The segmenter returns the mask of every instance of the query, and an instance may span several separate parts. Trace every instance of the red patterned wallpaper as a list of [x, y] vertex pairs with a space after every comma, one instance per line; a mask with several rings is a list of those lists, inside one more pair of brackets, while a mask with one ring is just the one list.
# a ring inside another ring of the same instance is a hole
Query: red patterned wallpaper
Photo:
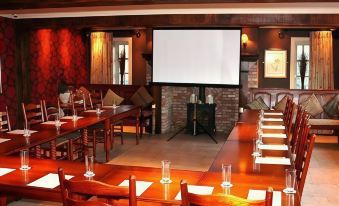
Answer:
[[6, 18], [0, 17], [0, 55], [2, 62], [2, 79], [3, 93], [0, 97], [0, 111], [4, 111], [6, 105], [8, 106], [12, 125], [16, 124], [15, 123], [16, 117], [17, 103], [16, 105], [17, 100], [15, 84], [16, 79], [15, 58], [15, 37], [14, 20]]
[[81, 36], [81, 32], [79, 31], [66, 28], [61, 29], [41, 29], [31, 32], [30, 39], [30, 51], [31, 57], [30, 68], [31, 88], [32, 94], [31, 96], [32, 102], [36, 102], [43, 98], [48, 102], [55, 102], [55, 99], [58, 93], [58, 81], [63, 80], [69, 84], [79, 85], [88, 83], [87, 80], [88, 71], [86, 67], [86, 48]]

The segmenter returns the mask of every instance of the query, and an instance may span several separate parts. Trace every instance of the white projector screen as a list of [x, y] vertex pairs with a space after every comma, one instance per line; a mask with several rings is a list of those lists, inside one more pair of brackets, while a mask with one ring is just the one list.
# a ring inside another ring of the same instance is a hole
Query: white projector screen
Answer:
[[207, 30], [160, 30], [153, 30], [153, 83], [175, 83], [198, 84], [231, 85], [239, 85], [240, 55], [240, 38], [241, 34], [240, 30], [217, 30], [213, 29]]

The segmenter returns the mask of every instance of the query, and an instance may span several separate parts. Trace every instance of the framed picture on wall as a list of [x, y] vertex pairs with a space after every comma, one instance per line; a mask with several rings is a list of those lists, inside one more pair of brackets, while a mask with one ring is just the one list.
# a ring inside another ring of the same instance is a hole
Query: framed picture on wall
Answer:
[[285, 50], [265, 50], [265, 66], [264, 77], [267, 78], [287, 78], [286, 67], [286, 59], [287, 51]]

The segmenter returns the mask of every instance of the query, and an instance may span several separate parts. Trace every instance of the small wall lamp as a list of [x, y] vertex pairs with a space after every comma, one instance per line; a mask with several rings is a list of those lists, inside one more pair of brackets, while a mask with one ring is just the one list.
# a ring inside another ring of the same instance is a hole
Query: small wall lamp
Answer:
[[247, 34], [242, 34], [241, 39], [242, 44], [244, 48], [246, 48], [248, 40], [248, 38]]

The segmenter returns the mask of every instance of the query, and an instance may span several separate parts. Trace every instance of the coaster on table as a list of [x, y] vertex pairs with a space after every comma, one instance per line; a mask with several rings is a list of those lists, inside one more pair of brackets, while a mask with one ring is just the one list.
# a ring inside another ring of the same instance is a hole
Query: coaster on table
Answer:
[[[55, 125], [55, 121], [47, 121], [40, 124], [47, 125]], [[60, 125], [67, 123], [68, 122], [60, 122]]]
[[[213, 191], [214, 187], [206, 186], [189, 185], [188, 186], [188, 192], [191, 193], [201, 195], [211, 195]], [[181, 192], [178, 192], [178, 193], [175, 198], [175, 200], [181, 200]]]
[[264, 112], [264, 115], [279, 116], [283, 115], [283, 113], [279, 112]]
[[[73, 120], [73, 116], [65, 116], [60, 119], [68, 119]], [[77, 116], [77, 118], [78, 120], [83, 118], [85, 117], [79, 116]]]
[[260, 128], [265, 129], [279, 129], [284, 130], [285, 128], [285, 126], [281, 125], [262, 125], [262, 127]]
[[[250, 200], [265, 200], [266, 195], [266, 191], [264, 190], [256, 190], [250, 189], [248, 195], [247, 199]], [[273, 191], [273, 199], [272, 206], [281, 206], [282, 202], [282, 195], [280, 191]]]
[[11, 139], [1, 138], [0, 139], [0, 143], [2, 143], [10, 140]]
[[285, 157], [256, 157], [255, 162], [257, 164], [268, 164], [285, 165], [291, 165], [290, 159]]
[[[92, 113], [96, 113], [98, 111], [96, 110], [87, 110], [84, 112]], [[100, 110], [100, 112], [103, 112], [105, 110]]]
[[[147, 190], [153, 183], [154, 182], [140, 181], [136, 181], [136, 196], [139, 196], [143, 194], [143, 192]], [[123, 186], [128, 187], [129, 185], [129, 180], [124, 180], [123, 182], [118, 185], [119, 186]]]
[[[50, 173], [28, 184], [28, 186], [37, 187], [52, 189], [60, 185], [59, 180], [58, 174]], [[75, 176], [69, 175], [65, 175], [65, 179], [69, 180], [70, 179], [74, 177]]]
[[[13, 130], [9, 132], [6, 133], [11, 134], [19, 134], [23, 135], [24, 134], [24, 130]], [[29, 130], [30, 134], [34, 133], [38, 132], [34, 130]]]
[[0, 168], [0, 176], [6, 175], [7, 174], [15, 170], [16, 169], [6, 168]]
[[281, 118], [263, 118], [263, 121], [267, 121], [276, 122], [283, 122], [283, 119]]
[[287, 135], [283, 133], [263, 133], [262, 136], [264, 138], [287, 138]]
[[264, 150], [288, 150], [288, 146], [286, 145], [269, 144], [268, 144], [261, 144], [257, 147], [259, 147], [259, 149]]

